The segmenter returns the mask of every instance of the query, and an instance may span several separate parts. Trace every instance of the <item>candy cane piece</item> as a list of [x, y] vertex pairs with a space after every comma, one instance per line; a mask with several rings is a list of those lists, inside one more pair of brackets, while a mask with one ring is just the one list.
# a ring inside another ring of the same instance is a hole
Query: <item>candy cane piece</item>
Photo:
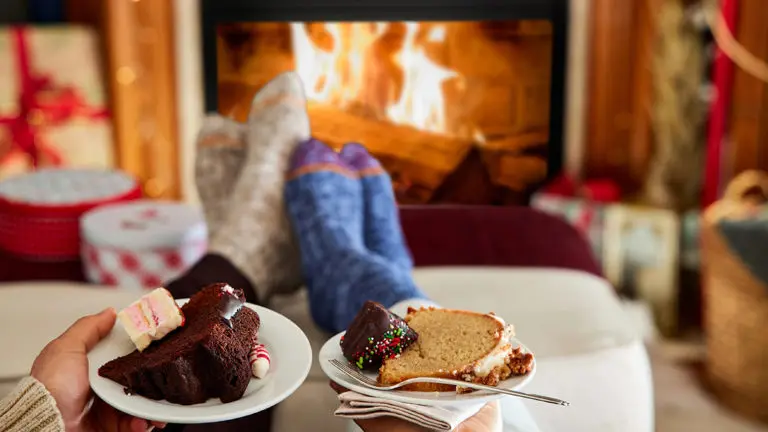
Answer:
[[249, 356], [249, 360], [252, 370], [252, 372], [255, 377], [260, 379], [264, 377], [270, 368], [270, 361], [271, 361], [269, 353], [264, 345], [259, 343], [254, 343]]

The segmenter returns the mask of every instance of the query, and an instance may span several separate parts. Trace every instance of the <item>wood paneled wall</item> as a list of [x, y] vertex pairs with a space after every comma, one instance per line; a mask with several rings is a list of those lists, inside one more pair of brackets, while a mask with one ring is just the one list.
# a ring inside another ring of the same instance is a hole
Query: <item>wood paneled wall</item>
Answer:
[[[729, 138], [726, 145], [724, 169], [726, 178], [730, 178], [743, 170], [754, 169], [768, 170], [768, 84], [754, 77], [737, 66], [735, 68], [728, 129]], [[740, 0], [736, 29], [734, 35], [740, 44], [755, 56], [768, 62], [768, 27], [765, 20], [768, 3], [764, 0]]]
[[[626, 192], [632, 193], [642, 186], [653, 150], [650, 107], [653, 102], [651, 69], [653, 42], [655, 34], [654, 16], [663, 0], [592, 0], [589, 77], [584, 164], [583, 171], [587, 177], [609, 177], [618, 181]], [[728, 138], [723, 157], [724, 182], [745, 169], [768, 170], [768, 85], [736, 66], [734, 77], [727, 129]], [[738, 42], [756, 57], [768, 61], [768, 28], [765, 24], [766, 0], [740, 0], [735, 36]]]
[[656, 30], [654, 16], [662, 0], [592, 0], [591, 17], [590, 51], [584, 165], [585, 177], [607, 177], [617, 180], [626, 191], [632, 192], [642, 186], [653, 149], [650, 106], [652, 102], [651, 74], [652, 46]]

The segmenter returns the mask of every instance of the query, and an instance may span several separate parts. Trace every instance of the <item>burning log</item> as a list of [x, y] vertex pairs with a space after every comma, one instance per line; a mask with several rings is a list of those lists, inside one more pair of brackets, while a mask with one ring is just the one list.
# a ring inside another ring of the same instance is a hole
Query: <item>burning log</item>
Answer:
[[544, 157], [532, 155], [503, 153], [499, 152], [487, 152], [483, 154], [483, 160], [491, 178], [494, 184], [501, 185], [516, 191], [522, 191], [545, 180], [547, 175], [547, 161]]
[[545, 146], [548, 142], [550, 133], [546, 130], [539, 130], [526, 133], [516, 134], [494, 139], [489, 139], [484, 143], [480, 144], [480, 148], [486, 151], [512, 153], [522, 153], [536, 147]]
[[546, 158], [540, 154], [534, 154], [547, 146], [549, 132], [545, 130], [512, 135], [496, 139], [491, 139], [480, 145], [483, 160], [493, 183], [517, 191], [522, 191], [545, 180], [547, 173], [547, 163]]
[[310, 103], [308, 109], [313, 136], [335, 148], [339, 148], [348, 142], [360, 142], [381, 161], [396, 183], [404, 183], [408, 185], [408, 198], [414, 202], [428, 202], [437, 188], [442, 184], [446, 177], [458, 167], [476, 143], [471, 140], [458, 138], [426, 132], [412, 127], [396, 124], [383, 120], [377, 120], [360, 116], [323, 104]]

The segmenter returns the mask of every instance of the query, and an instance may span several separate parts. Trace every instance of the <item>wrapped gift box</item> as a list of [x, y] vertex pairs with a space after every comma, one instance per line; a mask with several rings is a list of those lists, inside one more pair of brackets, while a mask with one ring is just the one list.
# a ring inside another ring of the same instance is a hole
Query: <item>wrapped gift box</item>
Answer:
[[605, 224], [603, 250], [603, 267], [605, 276], [624, 296], [648, 302], [652, 308], [660, 330], [665, 336], [671, 336], [677, 331], [678, 307], [678, 281], [680, 246], [680, 225], [678, 216], [671, 210], [625, 205], [610, 205], [605, 214]]
[[82, 256], [86, 277], [93, 283], [122, 287], [151, 289], [156, 288], [177, 277], [197, 261], [207, 250], [207, 227], [202, 213], [199, 208], [180, 203], [142, 200], [128, 203], [122, 203], [101, 207], [90, 212], [82, 218], [81, 227], [83, 242]]
[[96, 35], [88, 28], [64, 26], [60, 27], [0, 27], [0, 179], [41, 167], [109, 168], [114, 167], [114, 154], [111, 124], [107, 110]]
[[604, 214], [605, 205], [599, 204], [581, 199], [564, 197], [552, 194], [544, 193], [534, 195], [531, 204], [533, 207], [545, 212], [563, 217], [567, 221], [583, 234], [588, 240], [597, 259], [600, 260], [602, 257]]
[[80, 255], [79, 219], [84, 213], [100, 205], [136, 199], [141, 196], [141, 190], [136, 180], [124, 173], [116, 171], [61, 169], [42, 169], [38, 171], [13, 177], [0, 182], [0, 249], [21, 257], [40, 260], [78, 260]]

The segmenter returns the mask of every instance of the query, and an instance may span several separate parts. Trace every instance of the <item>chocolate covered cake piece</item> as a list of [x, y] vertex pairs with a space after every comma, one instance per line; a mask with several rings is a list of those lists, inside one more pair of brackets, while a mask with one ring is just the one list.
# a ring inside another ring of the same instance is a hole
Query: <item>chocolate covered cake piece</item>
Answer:
[[242, 291], [222, 283], [208, 286], [196, 294], [181, 308], [186, 320], [185, 325], [168, 334], [165, 338], [152, 344], [142, 352], [136, 351], [100, 366], [99, 374], [124, 386], [127, 393], [136, 394], [155, 400], [164, 399], [173, 403], [189, 405], [203, 402], [210, 398], [218, 398], [225, 403], [241, 398], [251, 378], [251, 367], [249, 363], [249, 353], [260, 326], [260, 318], [256, 312], [244, 306], [245, 297]]
[[381, 365], [383, 359], [395, 357], [402, 353], [406, 348], [417, 340], [418, 336], [416, 332], [407, 325], [403, 319], [391, 312], [378, 302], [367, 301], [356, 315], [340, 342], [343, 355], [360, 369], [378, 369]]

